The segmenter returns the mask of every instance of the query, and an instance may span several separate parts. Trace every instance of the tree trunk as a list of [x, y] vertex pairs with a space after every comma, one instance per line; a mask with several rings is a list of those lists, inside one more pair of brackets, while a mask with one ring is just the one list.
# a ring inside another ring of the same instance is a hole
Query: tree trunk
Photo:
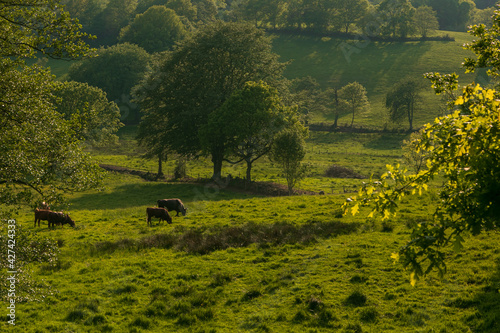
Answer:
[[216, 182], [221, 180], [221, 174], [224, 154], [220, 152], [214, 152], [212, 153], [213, 171], [212, 180], [216, 181]]
[[251, 176], [252, 162], [250, 160], [246, 160], [247, 165], [246, 174], [246, 183], [249, 184], [250, 184], [251, 180]]
[[159, 177], [163, 177], [162, 164], [162, 157], [160, 153], [158, 156], [158, 169], [157, 176]]
[[408, 108], [408, 113], [409, 127], [409, 131], [412, 131], [413, 129], [413, 111], [414, 105], [413, 107], [413, 102], [410, 102]]
[[333, 126], [335, 128], [339, 127], [338, 126], [339, 110], [338, 111], [339, 106], [338, 93], [338, 89], [336, 86], [334, 91], [335, 95], [335, 109], [336, 107], [335, 114], [335, 118]]

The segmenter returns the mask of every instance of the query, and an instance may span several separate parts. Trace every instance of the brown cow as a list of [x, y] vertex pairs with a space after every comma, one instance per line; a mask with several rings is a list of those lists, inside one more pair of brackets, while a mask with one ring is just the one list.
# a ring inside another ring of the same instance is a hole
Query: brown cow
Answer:
[[166, 222], [170, 224], [172, 223], [172, 219], [167, 210], [163, 208], [162, 208], [151, 207], [147, 208], [147, 222], [148, 226], [152, 225], [151, 220], [152, 216], [153, 217], [159, 218], [159, 223], [163, 220], [168, 221]]
[[185, 216], [187, 212], [187, 210], [184, 205], [180, 199], [174, 198], [176, 199], [163, 199], [157, 200], [157, 203], [158, 207], [163, 207], [167, 209], [169, 211], [176, 211], [178, 217], [180, 211], [184, 217]]
[[40, 228], [40, 220], [48, 220], [48, 213], [51, 211], [47, 209], [37, 209], [39, 208], [35, 209], [35, 218], [34, 225], [36, 228], [36, 224], [38, 220], [38, 225]]
[[47, 218], [48, 222], [48, 227], [50, 228], [52, 223], [52, 226], [59, 225], [63, 225], [67, 223], [71, 226], [75, 228], [75, 223], [69, 216], [69, 215], [62, 212], [55, 212], [49, 211], [48, 214]]

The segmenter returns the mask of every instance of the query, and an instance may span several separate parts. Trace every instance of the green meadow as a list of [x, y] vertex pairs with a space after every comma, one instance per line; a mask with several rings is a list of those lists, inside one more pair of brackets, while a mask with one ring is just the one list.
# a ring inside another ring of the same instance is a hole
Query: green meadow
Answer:
[[[28, 291], [30, 300], [16, 304], [16, 326], [8, 329], [17, 332], [368, 332], [497, 332], [498, 324], [500, 269], [498, 242], [500, 234], [492, 233], [468, 240], [462, 252], [448, 252], [448, 271], [443, 280], [432, 274], [412, 287], [407, 273], [389, 257], [407, 241], [413, 224], [427, 220], [437, 195], [431, 192], [422, 197], [406, 200], [398, 217], [382, 222], [366, 218], [367, 210], [356, 216], [342, 216], [339, 209], [347, 195], [268, 197], [234, 192], [205, 185], [147, 182], [137, 177], [110, 173], [106, 178], [104, 190], [72, 195], [70, 212], [77, 225], [75, 230], [66, 226], [52, 229], [32, 227], [32, 214], [27, 212], [18, 216], [18, 226], [58, 241], [60, 252], [57, 262], [33, 265], [30, 271], [36, 287]], [[180, 196], [188, 208], [187, 216], [173, 216], [173, 224], [155, 222], [151, 228], [146, 225], [145, 208], [153, 205], [157, 198]]]
[[[372, 40], [367, 36], [362, 36], [357, 40], [350, 40], [293, 36], [279, 36], [274, 39], [274, 51], [280, 55], [281, 61], [291, 61], [284, 74], [290, 79], [308, 76], [315, 78], [323, 89], [329, 87], [341, 87], [351, 82], [357, 81], [367, 89], [371, 109], [363, 114], [357, 115], [354, 122], [358, 126], [383, 127], [388, 121], [387, 112], [385, 108], [385, 95], [392, 86], [404, 77], [410, 76], [416, 78], [420, 77], [428, 88], [422, 91], [419, 110], [415, 114], [415, 125], [420, 126], [431, 121], [443, 112], [441, 97], [434, 95], [429, 83], [422, 75], [429, 72], [450, 73], [456, 72], [460, 77], [461, 84], [484, 81], [484, 72], [466, 74], [460, 65], [465, 57], [471, 56], [472, 52], [463, 49], [463, 44], [471, 41], [472, 37], [466, 33], [440, 31], [438, 35], [448, 35], [456, 41], [384, 42]], [[317, 114], [312, 117], [311, 122], [333, 122], [332, 116]], [[350, 124], [350, 115], [346, 115], [339, 123]], [[408, 127], [407, 123], [401, 126]]]
[[[390, 257], [409, 241], [412, 226], [429, 220], [437, 201], [440, 184], [438, 180], [421, 196], [405, 198], [396, 217], [383, 221], [367, 218], [369, 211], [365, 207], [355, 216], [342, 214], [341, 205], [366, 179], [327, 177], [324, 172], [333, 165], [346, 168], [365, 177], [382, 175], [386, 164], [402, 163], [402, 142], [409, 137], [407, 133], [346, 133], [310, 132], [305, 161], [309, 166], [307, 177], [298, 184], [298, 188], [315, 192], [324, 191], [327, 195], [299, 195], [275, 197], [195, 180], [211, 176], [211, 164], [204, 158], [187, 162], [188, 181], [147, 181], [137, 176], [108, 172], [101, 189], [68, 195], [68, 204], [54, 209], [66, 209], [76, 223], [75, 229], [65, 226], [48, 229], [46, 222], [33, 227], [34, 213], [27, 207], [15, 215], [19, 232], [32, 232], [55, 241], [60, 251], [57, 262], [32, 264], [28, 267], [27, 288], [17, 291], [27, 299], [16, 304], [16, 326], [1, 321], [1, 332], [240, 332], [473, 332], [498, 333], [500, 325], [500, 232], [492, 232], [467, 239], [462, 250], [447, 252], [447, 273], [441, 278], [432, 273], [412, 287], [407, 272]], [[385, 124], [383, 98], [389, 86], [403, 75], [421, 75], [427, 71], [460, 72], [459, 64], [467, 53], [460, 47], [468, 38], [467, 34], [451, 33], [456, 42], [385, 43], [369, 41], [347, 60], [339, 48], [342, 41], [299, 37], [277, 37], [273, 45], [284, 61], [294, 59], [285, 73], [290, 78], [312, 75], [324, 86], [359, 81], [368, 89], [372, 111], [356, 118], [355, 124], [382, 128]], [[128, 125], [119, 131], [120, 142], [117, 146], [89, 150], [98, 162], [156, 173], [157, 161], [143, 159], [135, 140], [136, 127]], [[172, 213], [172, 225], [154, 219], [152, 228], [146, 224], [146, 208], [154, 206], [160, 198], [180, 198], [188, 209], [186, 217]], [[266, 158], [257, 162], [253, 170], [254, 181], [286, 184], [279, 169]], [[437, 116], [444, 103], [429, 90], [423, 95], [422, 110], [416, 124], [421, 125]], [[225, 164], [222, 175], [245, 176], [244, 166]], [[168, 179], [172, 176], [177, 157], [171, 155], [163, 167]], [[316, 114], [314, 122], [330, 122], [328, 115]], [[48, 62], [63, 74], [65, 63]], [[467, 83], [477, 78], [464, 75]]]

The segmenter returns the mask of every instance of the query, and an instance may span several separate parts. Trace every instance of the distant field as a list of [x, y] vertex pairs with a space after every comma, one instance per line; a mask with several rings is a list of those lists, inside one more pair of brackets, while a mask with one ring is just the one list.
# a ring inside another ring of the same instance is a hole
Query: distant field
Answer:
[[[386, 112], [384, 104], [385, 95], [392, 85], [405, 76], [420, 77], [424, 81], [423, 74], [429, 72], [451, 73], [455, 72], [460, 75], [462, 85], [479, 79], [476, 73], [466, 75], [461, 65], [464, 58], [473, 54], [469, 51], [463, 50], [462, 45], [473, 39], [468, 33], [448, 32], [439, 32], [454, 37], [456, 41], [396, 42], [380, 42], [368, 40], [362, 40], [358, 42], [338, 39], [289, 36], [279, 36], [274, 41], [274, 51], [281, 56], [281, 61], [292, 61], [285, 73], [289, 79], [307, 76], [311, 76], [319, 82], [323, 89], [330, 86], [335, 87], [341, 87], [351, 82], [356, 81], [360, 83], [367, 89], [372, 110], [355, 118], [355, 125], [383, 127], [387, 120]], [[422, 92], [421, 111], [415, 114], [415, 123], [417, 127], [431, 121], [440, 114], [443, 103], [440, 98], [434, 94], [428, 82], [428, 89]], [[332, 121], [328, 116], [320, 115], [314, 115], [313, 122]], [[350, 119], [347, 115], [341, 123], [350, 123]], [[353, 51], [347, 53], [342, 50]]]
[[[307, 142], [307, 154], [303, 162], [309, 165], [308, 177], [299, 183], [298, 188], [318, 192], [322, 190], [326, 193], [339, 193], [345, 190], [354, 190], [361, 184], [362, 180], [356, 179], [337, 179], [326, 177], [325, 172], [328, 167], [335, 165], [348, 168], [368, 178], [372, 175], [378, 176], [385, 172], [387, 164], [402, 163], [402, 155], [401, 148], [403, 141], [408, 138], [409, 134], [399, 134], [395, 133], [377, 134], [311, 132]], [[156, 172], [159, 164], [156, 160], [145, 160], [140, 157], [141, 151], [135, 140], [135, 126], [127, 126], [119, 130], [120, 145], [116, 147], [107, 147], [92, 151], [94, 156], [100, 163], [120, 166], [143, 171]], [[252, 169], [253, 180], [286, 184], [279, 168], [271, 163], [268, 158], [264, 157], [257, 161]], [[212, 174], [212, 165], [208, 158], [203, 158], [187, 162], [187, 175], [192, 178], [209, 178]], [[234, 177], [245, 177], [245, 164], [232, 165], [224, 162], [222, 173], [224, 177], [230, 174]], [[163, 171], [168, 177], [172, 177], [177, 157], [172, 154], [164, 164]]]

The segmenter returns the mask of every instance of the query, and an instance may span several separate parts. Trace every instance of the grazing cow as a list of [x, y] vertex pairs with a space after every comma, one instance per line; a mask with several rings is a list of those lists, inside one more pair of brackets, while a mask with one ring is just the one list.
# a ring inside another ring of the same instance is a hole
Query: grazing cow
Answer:
[[184, 217], [185, 216], [187, 212], [187, 210], [184, 205], [180, 199], [161, 199], [157, 201], [157, 203], [158, 207], [162, 207], [165, 208], [169, 211], [176, 211], [177, 213], [176, 217], [177, 215], [178, 217], [180, 211]]
[[166, 222], [170, 224], [172, 223], [172, 219], [167, 210], [163, 208], [152, 207], [148, 207], [150, 208], [147, 208], [147, 222], [148, 226], [152, 225], [151, 220], [152, 216], [153, 217], [159, 218], [159, 223], [163, 220], [168, 221]]
[[35, 209], [35, 216], [34, 227], [36, 227], [37, 220], [38, 222], [38, 227], [40, 227], [40, 220], [48, 220], [48, 213], [51, 211], [47, 209], [37, 209], [39, 208]]
[[63, 225], [67, 223], [68, 224], [73, 227], [75, 227], [75, 223], [69, 216], [69, 215], [62, 212], [55, 212], [49, 211], [48, 214], [47, 218], [48, 222], [48, 227], [50, 228], [52, 223], [53, 226], [58, 225]]

